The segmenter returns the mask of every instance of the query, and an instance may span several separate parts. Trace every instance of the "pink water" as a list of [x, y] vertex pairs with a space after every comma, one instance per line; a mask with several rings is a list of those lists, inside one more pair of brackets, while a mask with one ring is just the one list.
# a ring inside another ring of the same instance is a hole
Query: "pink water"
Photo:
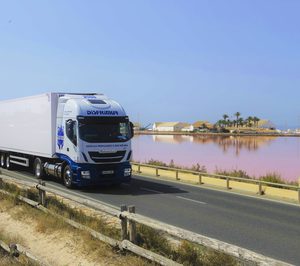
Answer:
[[159, 160], [168, 163], [172, 160], [178, 165], [185, 166], [191, 166], [198, 163], [206, 168], [210, 172], [214, 172], [217, 168], [221, 170], [227, 170], [240, 169], [245, 171], [250, 175], [258, 177], [270, 172], [275, 172], [280, 174], [284, 180], [296, 181], [300, 176], [300, 138], [292, 137], [247, 137], [249, 136], [237, 137], [201, 136], [163, 135], [139, 135], [134, 137], [133, 142], [133, 159], [136, 161], [145, 162], [151, 159]]

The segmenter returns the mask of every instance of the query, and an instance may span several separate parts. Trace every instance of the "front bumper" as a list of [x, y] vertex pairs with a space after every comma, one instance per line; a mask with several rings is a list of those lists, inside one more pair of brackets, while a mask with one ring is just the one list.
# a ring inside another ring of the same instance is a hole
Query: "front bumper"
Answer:
[[[118, 184], [128, 182], [130, 182], [131, 178], [131, 166], [129, 162], [113, 164], [104, 164], [106, 165], [98, 164], [81, 164], [74, 166], [73, 173], [73, 184], [77, 186], [103, 185], [107, 185]], [[89, 177], [85, 175], [81, 175], [87, 171], [90, 173]]]

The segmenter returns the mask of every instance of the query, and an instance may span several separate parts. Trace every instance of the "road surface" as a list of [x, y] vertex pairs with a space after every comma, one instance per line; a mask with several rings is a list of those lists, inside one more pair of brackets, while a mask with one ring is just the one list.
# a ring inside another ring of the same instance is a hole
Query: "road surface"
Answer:
[[[119, 208], [121, 204], [135, 205], [137, 213], [156, 219], [169, 224], [248, 249], [261, 254], [296, 265], [300, 265], [300, 206], [269, 201], [226, 192], [213, 190], [159, 179], [148, 178], [134, 175], [131, 184], [124, 184], [119, 187], [106, 187], [91, 189], [82, 189], [68, 190], [58, 180], [47, 180], [47, 186], [54, 187], [75, 195], [101, 201]], [[33, 176], [27, 173], [25, 179], [36, 180]]]

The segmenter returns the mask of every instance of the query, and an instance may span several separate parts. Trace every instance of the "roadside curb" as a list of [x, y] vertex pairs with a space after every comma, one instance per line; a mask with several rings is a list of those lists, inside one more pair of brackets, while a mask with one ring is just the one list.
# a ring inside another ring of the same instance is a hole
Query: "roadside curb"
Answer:
[[300, 204], [299, 204], [295, 201], [290, 200], [283, 198], [273, 197], [266, 195], [259, 195], [241, 190], [235, 189], [228, 190], [225, 188], [220, 187], [209, 184], [201, 184], [201, 187], [199, 184], [195, 184], [188, 182], [178, 180], [169, 178], [170, 177], [164, 177], [164, 179], [161, 175], [158, 177], [153, 175], [149, 175], [141, 173], [136, 172], [138, 171], [133, 171], [134, 175], [156, 180], [164, 181], [177, 184], [185, 185], [201, 189], [205, 189], [237, 195], [255, 199], [268, 201], [291, 206], [298, 207], [300, 208]]

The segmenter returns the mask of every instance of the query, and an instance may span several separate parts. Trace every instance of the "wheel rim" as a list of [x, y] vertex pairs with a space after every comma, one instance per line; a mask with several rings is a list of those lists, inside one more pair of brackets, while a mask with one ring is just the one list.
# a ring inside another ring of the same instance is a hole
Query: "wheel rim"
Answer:
[[71, 183], [72, 179], [72, 175], [70, 170], [68, 169], [67, 169], [64, 176], [64, 180], [66, 185], [69, 186]]
[[41, 173], [41, 167], [40, 163], [37, 163], [35, 167], [35, 175], [38, 177], [40, 177]]

